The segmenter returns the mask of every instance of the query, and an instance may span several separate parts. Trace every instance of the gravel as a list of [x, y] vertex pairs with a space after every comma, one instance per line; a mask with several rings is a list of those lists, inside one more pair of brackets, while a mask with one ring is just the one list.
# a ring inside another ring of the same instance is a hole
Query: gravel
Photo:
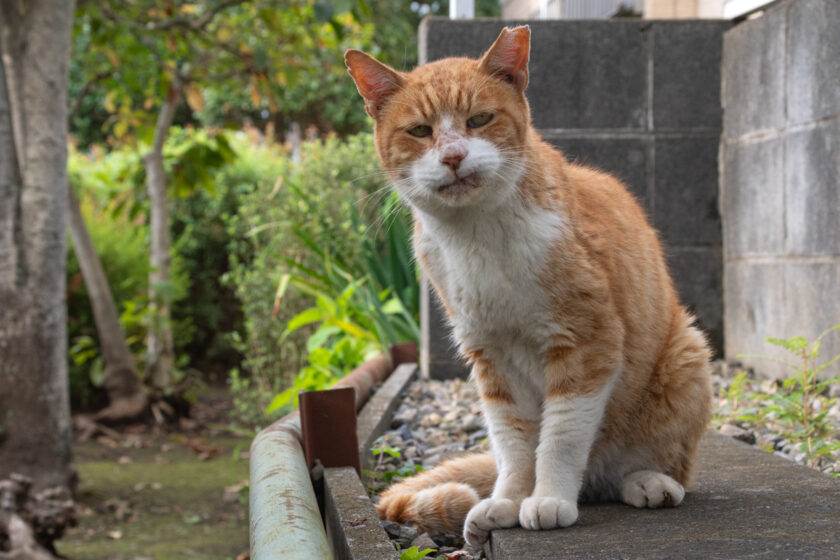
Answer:
[[[374, 496], [390, 484], [421, 470], [431, 468], [448, 458], [468, 452], [489, 450], [488, 434], [483, 422], [477, 390], [473, 383], [460, 380], [442, 381], [421, 379], [414, 382], [402, 396], [402, 402], [394, 416], [389, 430], [376, 443], [375, 466], [366, 478], [367, 489]], [[720, 361], [715, 363], [713, 382], [715, 390], [715, 425], [720, 433], [793, 461], [827, 473], [840, 473], [840, 448], [826, 456], [810, 459], [804, 445], [790, 442], [773, 430], [772, 422], [744, 421], [733, 418], [732, 405], [720, 392], [729, 387], [734, 374], [738, 372], [732, 365]], [[415, 545], [421, 550], [431, 548], [437, 551], [431, 558], [478, 560], [484, 558], [483, 552], [466, 545], [461, 535], [435, 535], [421, 534], [410, 524], [402, 525], [382, 520], [383, 527], [402, 550]], [[834, 402], [826, 415], [836, 428], [831, 440], [840, 443], [840, 404]], [[769, 392], [775, 390], [773, 382], [747, 381], [746, 392]]]

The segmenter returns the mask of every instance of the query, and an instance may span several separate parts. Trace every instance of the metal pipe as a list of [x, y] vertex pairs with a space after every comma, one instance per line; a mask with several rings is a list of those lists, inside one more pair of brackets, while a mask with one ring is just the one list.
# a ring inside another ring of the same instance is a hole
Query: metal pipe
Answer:
[[[295, 411], [262, 430], [251, 444], [250, 463], [250, 555], [252, 560], [271, 560], [276, 559], [301, 560], [328, 559], [332, 556], [301, 445], [300, 415]], [[354, 387], [357, 411], [365, 403], [374, 385], [385, 380], [393, 370], [391, 357], [383, 354], [363, 364], [335, 384], [334, 387]]]
[[264, 560], [281, 559], [296, 560], [331, 559], [331, 552], [300, 443], [300, 420], [295, 413], [273, 424], [259, 433], [252, 443], [250, 459], [250, 548], [252, 560]]

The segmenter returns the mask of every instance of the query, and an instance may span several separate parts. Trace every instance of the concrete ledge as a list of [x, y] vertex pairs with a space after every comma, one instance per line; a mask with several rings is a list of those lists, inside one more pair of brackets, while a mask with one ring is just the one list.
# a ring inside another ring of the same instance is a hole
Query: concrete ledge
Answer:
[[353, 467], [326, 468], [324, 478], [324, 492], [325, 498], [324, 513], [327, 535], [335, 560], [347, 560], [398, 559], [399, 555], [380, 524], [376, 511]]
[[368, 401], [357, 417], [357, 434], [361, 468], [366, 469], [370, 467], [371, 455], [370, 450], [373, 443], [389, 426], [395, 410], [400, 402], [400, 395], [411, 381], [415, 379], [418, 369], [416, 364], [403, 364], [398, 367]]
[[696, 486], [687, 496], [683, 505], [675, 509], [639, 510], [620, 504], [582, 505], [579, 523], [567, 529], [539, 532], [512, 529], [493, 532], [487, 551], [490, 560], [525, 559], [531, 560], [571, 558], [578, 559], [734, 559], [760, 558], [769, 559], [840, 558], [840, 481], [720, 435], [708, 433], [701, 442], [699, 469]]

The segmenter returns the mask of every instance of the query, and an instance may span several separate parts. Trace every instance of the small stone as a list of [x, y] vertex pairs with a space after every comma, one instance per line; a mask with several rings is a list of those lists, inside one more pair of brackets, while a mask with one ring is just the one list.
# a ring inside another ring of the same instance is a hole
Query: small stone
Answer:
[[729, 366], [725, 360], [717, 360], [711, 363], [713, 375], [716, 375], [722, 378], [729, 378]]
[[451, 534], [446, 534], [444, 535], [436, 535], [432, 536], [433, 541], [440, 547], [454, 547], [456, 550], [464, 545], [464, 540], [461, 535]]
[[476, 415], [472, 414], [467, 414], [464, 418], [461, 425], [461, 428], [464, 432], [469, 433], [474, 432], [482, 428], [482, 423]]
[[441, 454], [435, 454], [424, 458], [422, 463], [424, 467], [433, 467], [437, 465], [441, 462]]
[[414, 422], [417, 416], [417, 409], [409, 407], [402, 407], [398, 412], [393, 418], [391, 424], [391, 428], [399, 428], [400, 426]]
[[399, 538], [400, 534], [400, 525], [394, 522], [386, 520], [382, 520], [379, 522], [388, 535], [391, 540]]
[[419, 550], [436, 549], [438, 548], [437, 544], [434, 542], [428, 533], [423, 533], [414, 538], [410, 543], [412, 547], [417, 547]]
[[411, 527], [410, 527], [404, 525], [400, 527], [399, 537], [395, 540], [404, 548], [409, 548], [413, 540], [419, 535], [419, 531]]
[[437, 409], [431, 405], [425, 404], [419, 408], [418, 415], [421, 419], [421, 425], [424, 418], [434, 413]]
[[774, 440], [770, 435], [766, 434], [760, 434], [756, 439], [756, 446], [763, 449], [768, 450], [775, 450], [775, 444]]
[[474, 445], [480, 440], [488, 437], [488, 433], [486, 429], [480, 429], [470, 434], [469, 439], [470, 444]]
[[430, 434], [426, 439], [427, 444], [434, 446], [439, 446], [444, 445], [450, 442], [452, 438], [450, 437], [448, 433], [441, 431], [435, 431]]
[[421, 421], [421, 426], [426, 427], [438, 426], [441, 422], [442, 418], [439, 414], [435, 413], [431, 413], [423, 418]]
[[725, 424], [720, 427], [719, 432], [720, 433], [751, 445], [756, 443], [756, 435], [751, 431], [746, 430], [733, 424]]
[[414, 439], [410, 428], [407, 424], [403, 424], [399, 430], [399, 434], [401, 438], [405, 441]]
[[449, 411], [443, 418], [443, 421], [452, 422], [453, 422], [459, 419], [459, 418], [462, 414], [460, 410], [457, 409]]

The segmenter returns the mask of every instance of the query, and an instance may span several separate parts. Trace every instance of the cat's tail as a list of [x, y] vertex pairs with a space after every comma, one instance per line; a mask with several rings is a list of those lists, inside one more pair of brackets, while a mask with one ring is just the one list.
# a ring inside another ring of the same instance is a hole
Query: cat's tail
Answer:
[[413, 520], [422, 530], [432, 534], [461, 533], [468, 512], [480, 500], [490, 496], [497, 476], [495, 461], [489, 453], [468, 455], [449, 460], [432, 469], [409, 478], [387, 489], [381, 496], [376, 508], [380, 518], [403, 523]]

